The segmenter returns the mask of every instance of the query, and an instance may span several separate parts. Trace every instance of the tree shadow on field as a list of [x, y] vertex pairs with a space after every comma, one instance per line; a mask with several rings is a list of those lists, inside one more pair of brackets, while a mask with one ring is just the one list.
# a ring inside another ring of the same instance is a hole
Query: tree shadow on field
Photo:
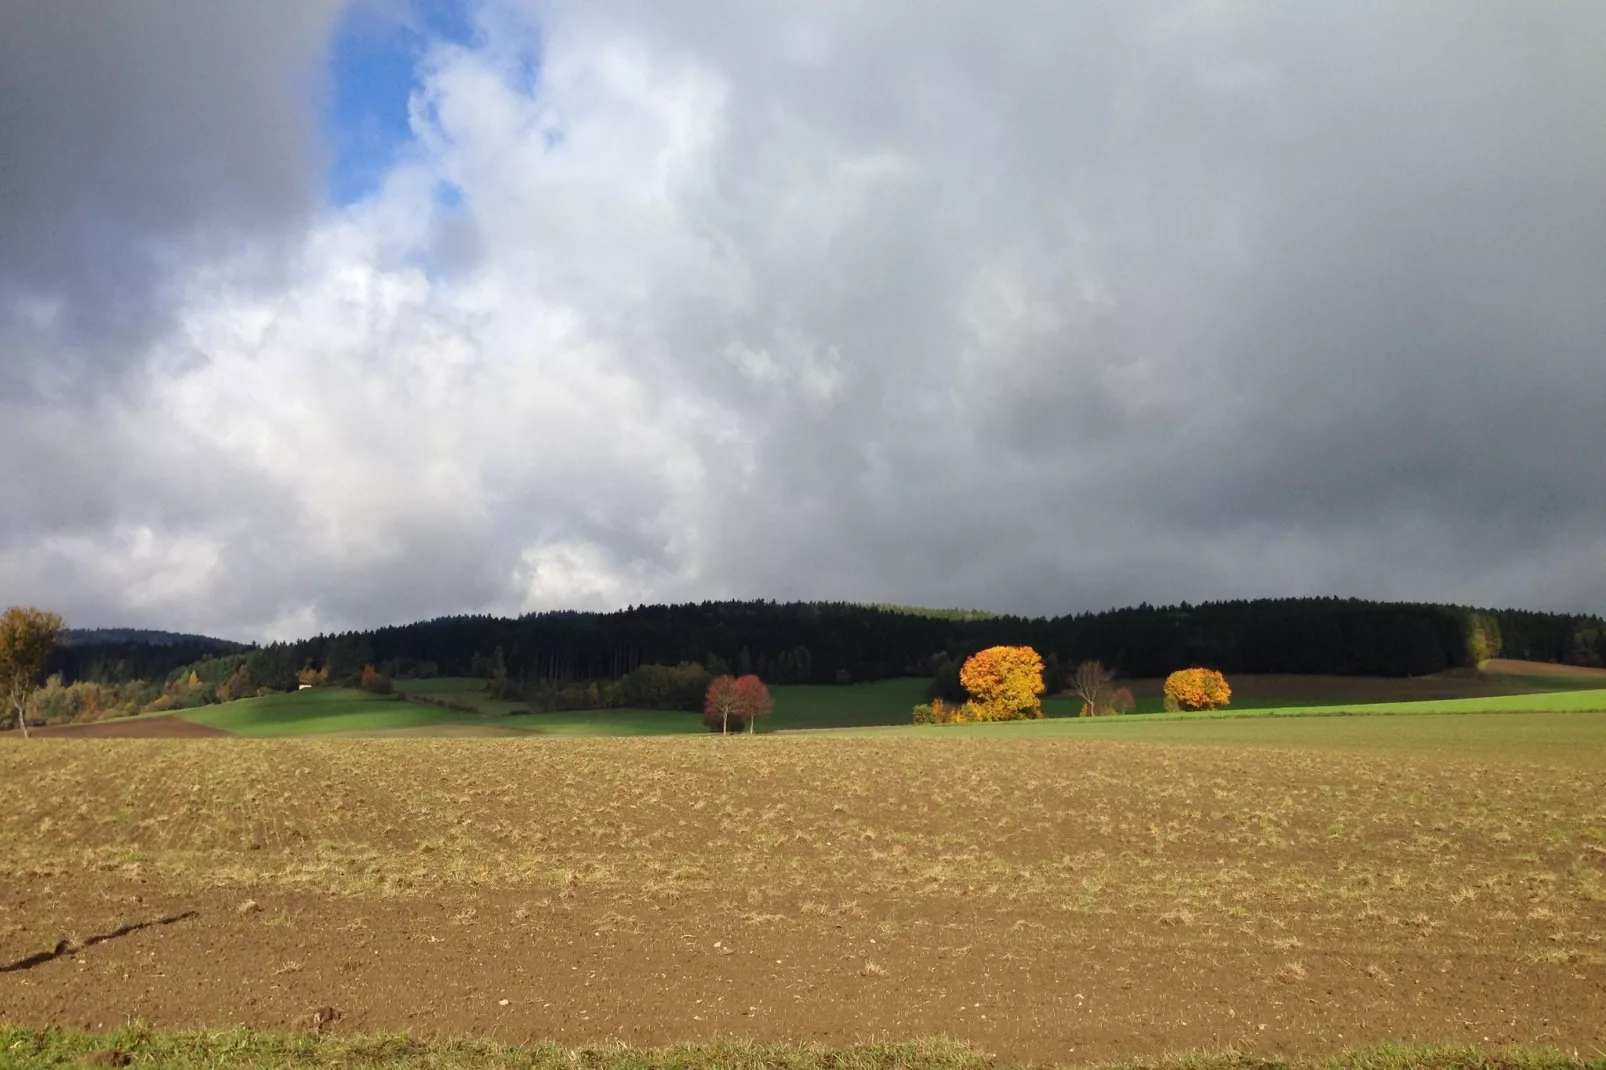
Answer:
[[38, 953], [5, 965], [0, 965], [0, 974], [26, 970], [97, 944], [128, 935], [149, 928], [174, 924], [199, 916], [197, 911], [191, 910], [182, 913], [149, 921], [131, 923], [108, 933], [88, 937], [79, 942], [60, 940], [53, 950]]

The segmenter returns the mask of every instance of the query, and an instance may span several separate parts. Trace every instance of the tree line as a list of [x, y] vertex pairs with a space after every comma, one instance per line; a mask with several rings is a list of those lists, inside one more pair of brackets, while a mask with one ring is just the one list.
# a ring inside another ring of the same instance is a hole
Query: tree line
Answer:
[[[47, 667], [65, 686], [80, 681], [113, 684], [142, 680], [166, 690], [193, 674], [201, 687], [185, 690], [178, 702], [214, 701], [221, 686], [293, 691], [299, 671], [317, 667], [330, 682], [356, 680], [369, 665], [391, 677], [446, 675], [504, 679], [510, 696], [529, 696], [548, 708], [591, 702], [587, 686], [618, 685], [644, 666], [694, 666], [710, 676], [755, 674], [771, 684], [832, 684], [914, 675], [952, 681], [949, 697], [960, 699], [958, 669], [966, 657], [990, 646], [1030, 646], [1043, 653], [1045, 684], [1058, 692], [1079, 663], [1093, 659], [1117, 668], [1124, 677], [1159, 677], [1188, 666], [1208, 666], [1225, 672], [1398, 676], [1427, 675], [1496, 655], [1582, 665], [1606, 665], [1606, 621], [1590, 616], [1329, 598], [1304, 598], [1138, 607], [1049, 618], [946, 612], [925, 614], [903, 607], [834, 603], [716, 602], [632, 607], [612, 613], [548, 612], [517, 618], [462, 616], [247, 648], [206, 639], [166, 644], [84, 643], [55, 650]], [[695, 709], [688, 685], [675, 705]]]

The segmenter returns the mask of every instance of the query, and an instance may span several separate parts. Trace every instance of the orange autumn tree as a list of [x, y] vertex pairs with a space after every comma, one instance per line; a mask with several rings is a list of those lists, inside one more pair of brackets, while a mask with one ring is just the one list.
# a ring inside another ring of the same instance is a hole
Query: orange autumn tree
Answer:
[[1176, 671], [1169, 675], [1164, 684], [1164, 692], [1167, 708], [1193, 711], [1219, 709], [1227, 706], [1231, 697], [1231, 690], [1224, 676], [1218, 671], [1196, 667]]
[[960, 682], [972, 699], [961, 708], [955, 720], [980, 722], [1043, 718], [1040, 697], [1045, 689], [1043, 679], [1043, 661], [1035, 650], [1027, 646], [996, 646], [981, 651], [967, 660], [960, 670]]

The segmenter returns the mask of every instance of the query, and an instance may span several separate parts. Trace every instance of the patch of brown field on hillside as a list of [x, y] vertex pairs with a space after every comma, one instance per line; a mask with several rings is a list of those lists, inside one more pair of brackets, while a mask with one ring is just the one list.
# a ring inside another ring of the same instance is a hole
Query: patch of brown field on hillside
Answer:
[[[1606, 773], [1419, 757], [1049, 741], [763, 737], [637, 740], [92, 741], [69, 749], [0, 742], [0, 970], [1, 1014], [20, 1024], [304, 1027], [313, 1008], [337, 1008], [336, 1028], [580, 1043], [614, 1038], [649, 1044], [727, 1036], [840, 1044], [878, 1036], [952, 1035], [1008, 1059], [1085, 1060], [1231, 1047], [1250, 1053], [1322, 1052], [1387, 1040], [1606, 1047]], [[195, 916], [97, 941], [134, 923], [179, 917]]]
[[[179, 738], [227, 737], [232, 734], [216, 728], [191, 722], [175, 716], [114, 719], [100, 722], [50, 726], [29, 729], [32, 735], [48, 738], [92, 739], [97, 738], [147, 738], [156, 739]], [[20, 739], [20, 734], [13, 729], [5, 735]]]
[[1482, 663], [1482, 669], [1489, 673], [1525, 676], [1585, 676], [1600, 677], [1606, 686], [1606, 669], [1581, 666], [1500, 658], [1493, 658]]
[[536, 733], [528, 730], [491, 724], [484, 725], [449, 723], [398, 728], [342, 731], [320, 734], [324, 739], [435, 738], [529, 738]]
[[[1483, 677], [1467, 672], [1407, 678], [1278, 674], [1228, 674], [1235, 704], [1251, 701], [1289, 705], [1329, 705], [1441, 700], [1489, 696], [1531, 694], [1537, 689], [1517, 681]], [[1163, 677], [1118, 681], [1140, 698], [1157, 698], [1163, 694]]]

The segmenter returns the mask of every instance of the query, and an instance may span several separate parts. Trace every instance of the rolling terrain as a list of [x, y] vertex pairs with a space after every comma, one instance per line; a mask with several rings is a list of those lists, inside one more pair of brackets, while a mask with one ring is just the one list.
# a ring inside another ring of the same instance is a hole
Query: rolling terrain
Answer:
[[[237, 736], [347, 735], [464, 736], [481, 735], [632, 736], [705, 734], [699, 714], [682, 711], [635, 709], [534, 713], [523, 702], [489, 698], [483, 678], [444, 677], [395, 681], [396, 695], [380, 696], [352, 689], [322, 688], [264, 696], [167, 714], [43, 730], [47, 735], [114, 736], [195, 734], [183, 723]], [[1234, 698], [1230, 709], [1206, 714], [1162, 714], [1161, 680], [1122, 681], [1137, 695], [1137, 721], [1336, 715], [1606, 710], [1606, 671], [1506, 661], [1509, 671], [1408, 678], [1248, 675], [1233, 677]], [[910, 726], [910, 709], [925, 698], [928, 679], [905, 678], [854, 685], [777, 685], [771, 688], [776, 712], [758, 725], [759, 732]], [[1082, 701], [1067, 694], [1045, 699], [1045, 716], [1057, 726], [935, 726], [921, 730], [936, 733], [982, 727], [984, 731], [1096, 731], [1076, 717]]]

